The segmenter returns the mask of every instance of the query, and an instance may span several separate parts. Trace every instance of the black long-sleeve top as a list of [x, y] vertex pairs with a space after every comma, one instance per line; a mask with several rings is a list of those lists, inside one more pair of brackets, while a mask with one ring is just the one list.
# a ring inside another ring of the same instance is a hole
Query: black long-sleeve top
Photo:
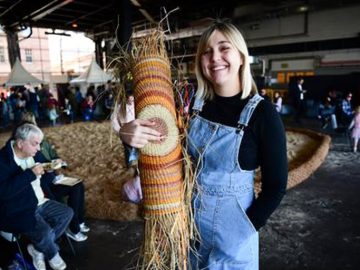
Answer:
[[[280, 203], [284, 195], [286, 190], [288, 171], [286, 144], [286, 137], [282, 121], [278, 113], [269, 101], [263, 100], [258, 105], [254, 112], [244, 133], [239, 153], [239, 163], [242, 169], [247, 170], [253, 170], [260, 166], [262, 178], [262, 190], [258, 197], [248, 209], [247, 214], [254, 226], [257, 230], [265, 224], [267, 220]], [[241, 94], [231, 97], [223, 97], [215, 95], [214, 99], [210, 101], [206, 101], [199, 115], [207, 120], [229, 126], [236, 127], [239, 119], [240, 114], [250, 98], [240, 99]]]

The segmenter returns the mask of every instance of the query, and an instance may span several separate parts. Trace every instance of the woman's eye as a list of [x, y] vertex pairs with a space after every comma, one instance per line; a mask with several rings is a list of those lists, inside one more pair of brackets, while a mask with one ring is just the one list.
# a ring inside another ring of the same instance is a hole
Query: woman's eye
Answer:
[[230, 49], [230, 47], [223, 47], [219, 49], [222, 51], [226, 51]]

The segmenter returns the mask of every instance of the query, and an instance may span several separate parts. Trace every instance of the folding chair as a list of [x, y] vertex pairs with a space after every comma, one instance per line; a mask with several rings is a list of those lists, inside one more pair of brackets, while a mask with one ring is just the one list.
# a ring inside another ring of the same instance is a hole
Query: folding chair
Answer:
[[15, 235], [15, 234], [2, 231], [0, 231], [0, 235], [5, 239], [10, 242], [16, 242], [17, 247], [19, 252], [21, 256], [22, 263], [25, 269], [28, 270], [27, 263], [24, 258], [24, 253], [22, 251], [21, 246], [19, 242], [19, 235]]
[[76, 253], [72, 243], [69, 237], [66, 233], [65, 231], [64, 235], [67, 241], [69, 246], [70, 246], [70, 248], [74, 256], [76, 255]]

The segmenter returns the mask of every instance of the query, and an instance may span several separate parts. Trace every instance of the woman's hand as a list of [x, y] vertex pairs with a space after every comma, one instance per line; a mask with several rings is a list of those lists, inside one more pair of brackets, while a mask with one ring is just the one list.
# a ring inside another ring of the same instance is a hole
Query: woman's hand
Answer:
[[119, 134], [122, 141], [127, 144], [133, 147], [138, 148], [142, 148], [150, 141], [160, 141], [162, 138], [162, 134], [154, 129], [152, 127], [156, 124], [148, 120], [137, 119], [123, 125], [120, 130]]

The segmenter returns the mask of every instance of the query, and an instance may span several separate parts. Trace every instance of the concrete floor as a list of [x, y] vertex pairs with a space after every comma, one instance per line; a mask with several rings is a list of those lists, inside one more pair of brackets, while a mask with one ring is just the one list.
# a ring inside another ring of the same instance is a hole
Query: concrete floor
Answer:
[[322, 165], [308, 180], [288, 191], [279, 208], [270, 219], [268, 223], [261, 231], [261, 269], [271, 269], [275, 270], [288, 269], [340, 269], [360, 269], [360, 216], [359, 205], [360, 179], [359, 175], [360, 171], [359, 153], [352, 153], [347, 149], [347, 145], [333, 144], [331, 151]]
[[[347, 137], [328, 130], [327, 131], [332, 137], [332, 143], [330, 151], [325, 161], [318, 170], [303, 183], [288, 191], [280, 206], [260, 232], [260, 269], [268, 270], [297, 269], [331, 270], [360, 269], [360, 176], [360, 153], [351, 153]], [[77, 254], [73, 255], [66, 241], [62, 241], [62, 255], [67, 263], [70, 270], [98, 270], [102, 269], [111, 270], [132, 269], [142, 237], [142, 222], [118, 222], [89, 219], [88, 223], [91, 228], [88, 240], [81, 243], [72, 242]], [[305, 127], [319, 131], [319, 123], [315, 121], [306, 121]], [[290, 121], [286, 126], [292, 126]]]

